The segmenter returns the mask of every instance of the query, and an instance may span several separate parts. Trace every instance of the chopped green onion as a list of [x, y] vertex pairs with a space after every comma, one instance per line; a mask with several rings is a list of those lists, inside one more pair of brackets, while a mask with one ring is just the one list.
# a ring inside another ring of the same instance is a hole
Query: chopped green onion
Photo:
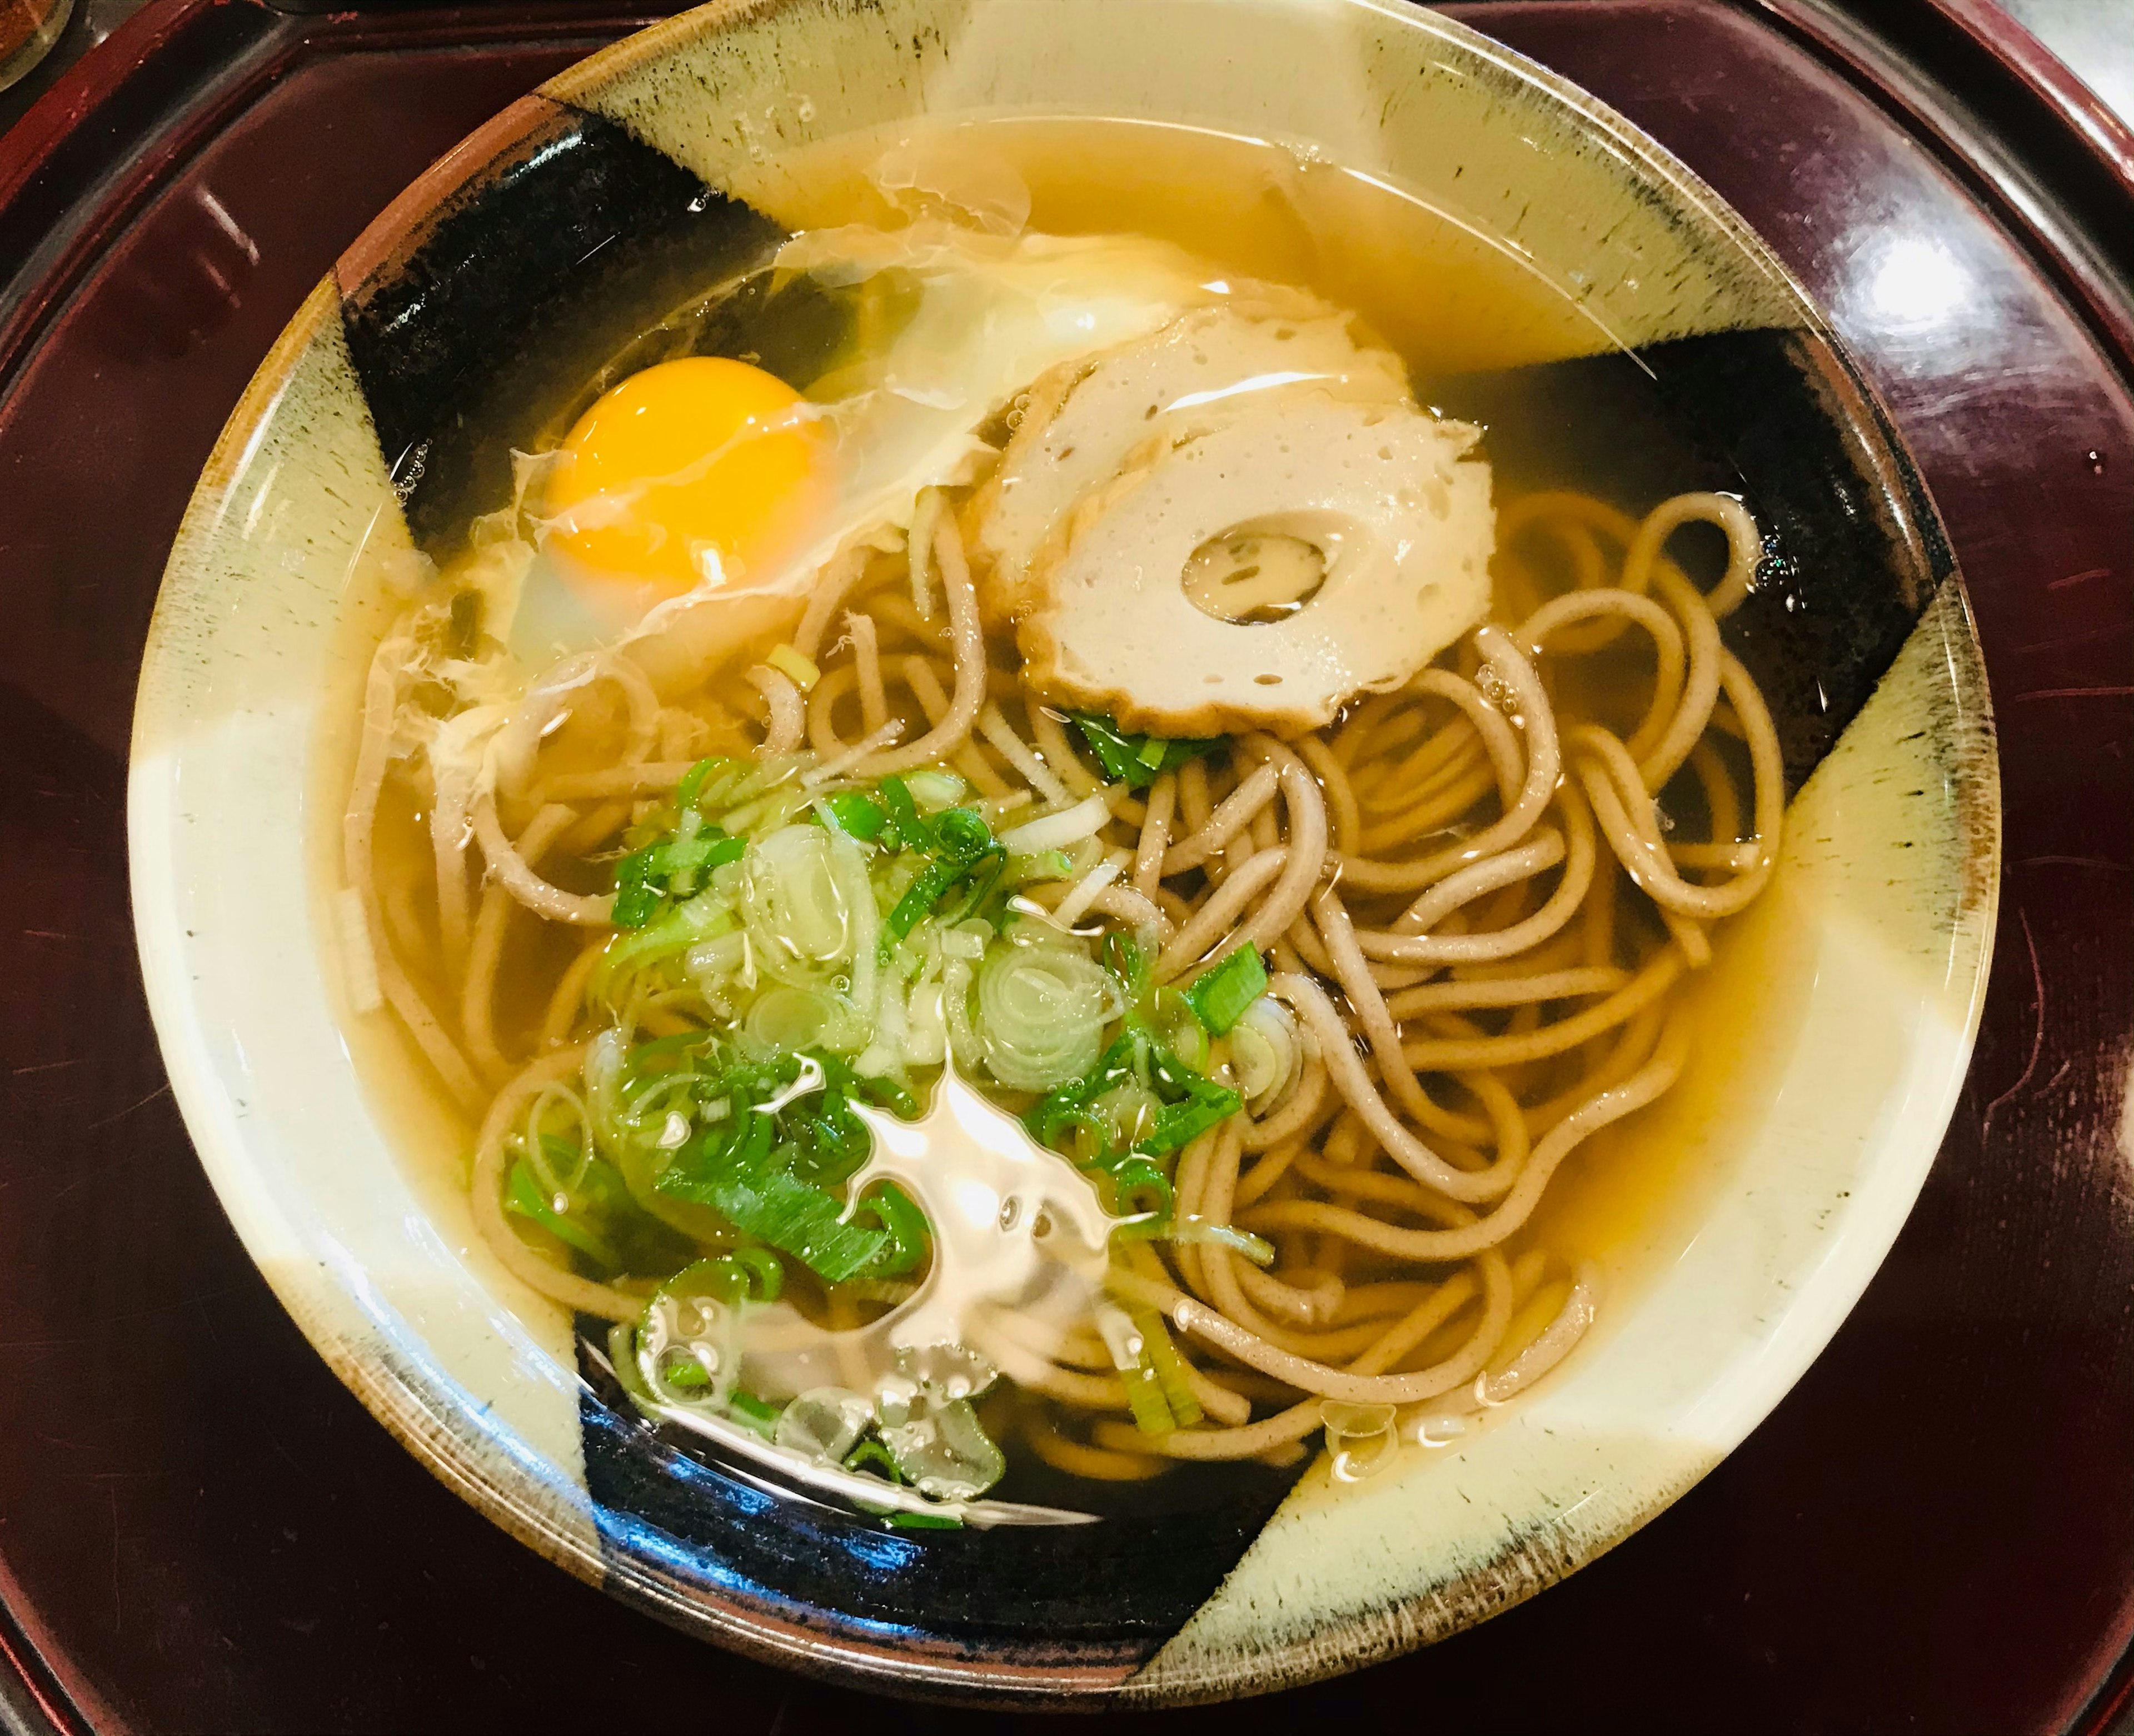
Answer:
[[[729, 1414], [736, 1420], [768, 1439], [772, 1436], [782, 1407], [773, 1406], [745, 1391], [737, 1390], [731, 1393], [727, 1401]], [[670, 1384], [681, 1385], [685, 1383], [675, 1376], [669, 1376]]]
[[886, 1522], [893, 1527], [905, 1530], [960, 1530], [964, 1528], [964, 1522], [954, 1514], [900, 1511], [892, 1512], [884, 1516]]
[[925, 1260], [929, 1245], [929, 1225], [924, 1213], [901, 1189], [892, 1183], [886, 1183], [869, 1193], [853, 1215], [856, 1222], [864, 1214], [871, 1216], [888, 1237], [888, 1245], [864, 1273], [870, 1280], [900, 1276], [916, 1270]]
[[770, 1145], [774, 1118], [759, 1110], [743, 1118], [748, 1131], [716, 1154], [706, 1151], [702, 1140], [685, 1146], [653, 1184], [659, 1193], [710, 1207], [746, 1233], [799, 1258], [828, 1283], [853, 1276], [874, 1261], [891, 1239], [888, 1233], [842, 1222], [840, 1203], [776, 1164]]
[[995, 895], [1001, 892], [1007, 860], [1007, 851], [996, 848], [982, 856], [966, 875], [968, 893], [951, 920], [982, 919], [997, 928], [1004, 911], [1005, 894], [998, 899]]
[[968, 1400], [922, 1399], [923, 1411], [906, 1422], [881, 1425], [879, 1434], [904, 1478], [922, 1493], [940, 1499], [970, 1499], [997, 1482], [1007, 1470], [1005, 1459], [983, 1426]]
[[1161, 1225], [1168, 1223], [1174, 1210], [1175, 1197], [1171, 1184], [1162, 1170], [1146, 1157], [1132, 1155], [1111, 1168], [1115, 1210], [1119, 1213], [1149, 1217]]
[[553, 1201], [545, 1194], [523, 1159], [511, 1165], [503, 1201], [506, 1209], [529, 1220], [611, 1271], [620, 1265], [614, 1249], [588, 1225], [576, 1216], [556, 1209]]
[[885, 953], [890, 943], [904, 938], [963, 875], [965, 870], [958, 865], [937, 859], [926, 864], [885, 920]]
[[745, 839], [730, 837], [717, 826], [703, 826], [694, 808], [684, 813], [677, 835], [645, 846], [621, 858], [616, 866], [616, 895], [611, 918], [620, 928], [643, 928], [669, 904], [695, 895], [711, 870], [741, 859], [747, 847]]
[[1238, 1093], [1195, 1074], [1184, 1099], [1158, 1110], [1151, 1131], [1136, 1143], [1136, 1150], [1147, 1155], [1161, 1155], [1180, 1149], [1237, 1112], [1243, 1105]]
[[1205, 1070], [1210, 1049], [1208, 1030], [1185, 993], [1167, 984], [1156, 990], [1148, 1004], [1148, 1019], [1156, 1036], [1183, 1064], [1197, 1071]]
[[901, 778], [894, 775], [884, 778], [878, 786], [879, 793], [896, 827], [898, 841], [905, 849], [924, 851], [932, 847], [932, 827], [920, 813], [907, 783]]
[[1166, 1329], [1162, 1317], [1152, 1309], [1131, 1305], [1127, 1310], [1141, 1333], [1145, 1354], [1156, 1375], [1171, 1415], [1179, 1426], [1190, 1427], [1203, 1420], [1203, 1410], [1191, 1387], [1185, 1364]]
[[1128, 1005], [1139, 1004], [1147, 991], [1154, 963], [1146, 950], [1131, 933], [1116, 930], [1105, 938], [1101, 955], [1106, 968], [1118, 979]]
[[906, 782], [913, 798], [927, 814], [936, 813], [955, 804], [963, 797], [967, 786], [958, 775], [937, 768], [920, 769], [910, 774]]
[[983, 815], [972, 808], [953, 808], [939, 814], [934, 822], [936, 849], [944, 856], [959, 861], [973, 861], [993, 846], [992, 834]]
[[840, 829], [861, 841], [872, 841], [882, 834], [891, 818], [887, 809], [861, 791], [842, 791], [824, 798], [823, 804]]
[[1258, 948], [1248, 943], [1239, 947], [1186, 989], [1184, 995], [1205, 1026], [1215, 1036], [1226, 1035], [1253, 1003], [1265, 991], [1268, 979]]
[[[728, 1256], [755, 1300], [775, 1300], [785, 1275], [773, 1248], [794, 1256], [833, 1285], [861, 1274], [877, 1278], [915, 1269], [925, 1259], [929, 1227], [918, 1208], [891, 1186], [878, 1189], [850, 1213], [833, 1190], [864, 1165], [872, 1149], [872, 1134], [849, 1106], [855, 1095], [914, 1112], [910, 1094], [892, 1080], [857, 1078], [848, 1063], [833, 1054], [785, 1053], [767, 1062], [721, 1061], [717, 1044], [693, 1034], [637, 1045], [624, 1069], [633, 1081], [644, 1079], [654, 1060], [684, 1074], [689, 1106], [724, 1103], [727, 1111], [667, 1154], [649, 1185], [657, 1196], [708, 1208], [767, 1248], [743, 1248]], [[789, 1091], [810, 1068], [819, 1069], [820, 1085], [796, 1097]], [[780, 1098], [775, 1112], [762, 1106]]]
[[870, 1436], [862, 1439], [842, 1461], [845, 1469], [864, 1473], [878, 1468], [888, 1481], [901, 1484], [906, 1480], [891, 1454], [881, 1442]]
[[1135, 1425], [1144, 1435], [1160, 1435], [1171, 1432], [1178, 1425], [1152, 1353], [1153, 1347], [1142, 1319], [1108, 1302], [1097, 1309], [1097, 1325], [1113, 1367], [1121, 1381]]
[[1040, 1142], [1056, 1149], [1063, 1135], [1080, 1127], [1109, 1142], [1095, 1102], [1115, 1087], [1135, 1081], [1153, 1091], [1160, 1103], [1125, 1155], [1156, 1158], [1174, 1151], [1241, 1108], [1239, 1094], [1185, 1065], [1163, 1046], [1140, 1015], [1130, 1013], [1119, 1036], [1089, 1074], [1049, 1091], [1024, 1116], [1026, 1126]]
[[641, 1405], [654, 1405], [658, 1400], [645, 1381], [638, 1363], [635, 1349], [636, 1328], [635, 1321], [619, 1321], [611, 1325], [606, 1339], [610, 1363], [617, 1381], [630, 1398]]
[[1156, 1436], [1171, 1432], [1177, 1425], [1154, 1368], [1146, 1361], [1118, 1370], [1135, 1425], [1143, 1433]]
[[924, 851], [930, 856], [883, 923], [880, 947], [884, 958], [952, 890], [977, 870], [976, 889], [964, 907], [966, 914], [992, 896], [1006, 861], [983, 816], [973, 808], [952, 808], [929, 822], [920, 817], [909, 791], [898, 779], [884, 779], [880, 788], [905, 848]]
[[1055, 850], [1025, 856], [1009, 856], [1007, 863], [1007, 876], [1018, 885], [1040, 881], [1064, 878], [1072, 871], [1072, 860], [1064, 850]]
[[771, 1250], [745, 1246], [726, 1256], [741, 1266], [751, 1279], [750, 1300], [765, 1304], [777, 1300], [782, 1291], [785, 1275], [783, 1265]]
[[700, 760], [684, 775], [676, 790], [674, 805], [678, 812], [695, 811], [706, 780], [714, 770], [725, 768], [731, 762], [716, 757]]
[[652, 919], [610, 943], [587, 986], [591, 998], [602, 999], [625, 972], [681, 955], [698, 943], [731, 931], [736, 926], [732, 911], [716, 894], [707, 892], [660, 909]]
[[1088, 712], [1070, 714], [1101, 763], [1108, 777], [1137, 788], [1151, 784], [1164, 772], [1176, 770], [1190, 760], [1208, 754], [1222, 745], [1222, 738], [1172, 740], [1123, 732], [1109, 719]]

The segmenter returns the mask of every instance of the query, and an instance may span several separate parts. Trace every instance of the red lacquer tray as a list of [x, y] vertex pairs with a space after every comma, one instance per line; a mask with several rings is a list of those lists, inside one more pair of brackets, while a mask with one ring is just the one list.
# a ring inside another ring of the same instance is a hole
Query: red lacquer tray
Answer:
[[[2001, 732], [2009, 845], [1995, 974], [1968, 1091], [1914, 1217], [1860, 1309], [1791, 1397], [1722, 1468], [1649, 1528], [1560, 1588], [1434, 1650], [1292, 1695], [1164, 1718], [1175, 1729], [1444, 1728], [1484, 1732], [2101, 1732], [2121, 1727], [2134, 1676], [2134, 1136], [2125, 1114], [2134, 1005], [2134, 140], [1983, 0], [1894, 0], [1852, 16], [1814, 0], [1499, 0], [1448, 10], [1591, 88], [1687, 160], [1758, 226], [1821, 301], [1891, 407], [1948, 522], [1981, 624]], [[870, 1701], [712, 1651], [610, 1602], [528, 1554], [429, 1478], [332, 1379], [242, 1254], [191, 1154], [150, 1034], [128, 926], [122, 813], [132, 687], [164, 555], [196, 475], [241, 387], [303, 294], [389, 197], [468, 129], [558, 68], [645, 19], [577, 6], [291, 14], [247, 0], [153, 0], [0, 138], [0, 1727], [31, 1730], [964, 1729], [978, 1717]]]

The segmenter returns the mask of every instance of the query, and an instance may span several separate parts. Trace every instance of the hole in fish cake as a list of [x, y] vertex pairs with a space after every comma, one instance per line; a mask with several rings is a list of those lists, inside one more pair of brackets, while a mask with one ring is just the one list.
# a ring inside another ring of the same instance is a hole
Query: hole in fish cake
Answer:
[[1180, 576], [1185, 596], [1201, 612], [1216, 620], [1246, 625], [1271, 624], [1293, 615], [1306, 605], [1326, 581], [1327, 554], [1312, 541], [1287, 531], [1243, 524], [1226, 531], [1201, 544], [1189, 558]]

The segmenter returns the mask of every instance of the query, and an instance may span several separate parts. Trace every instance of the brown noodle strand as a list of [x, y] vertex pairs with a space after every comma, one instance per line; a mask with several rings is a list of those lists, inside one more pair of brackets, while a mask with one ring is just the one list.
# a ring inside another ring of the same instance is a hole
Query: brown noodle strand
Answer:
[[[1591, 1136], [1668, 1089], [1687, 1052], [1679, 981], [1711, 954], [1707, 928], [1753, 900], [1774, 871], [1784, 814], [1784, 761], [1767, 708], [1716, 626], [1751, 586], [1762, 544], [1745, 510], [1724, 495], [1678, 496], [1638, 520], [1581, 495], [1528, 495], [1500, 514], [1499, 600], [1519, 624], [1485, 627], [1398, 691], [1363, 697], [1331, 728], [1294, 742], [1248, 732], [1133, 791], [1096, 776], [1070, 724], [990, 660], [957, 512], [926, 490], [902, 555], [856, 547], [823, 569], [791, 643], [816, 661], [833, 620], [844, 634], [808, 694], [769, 663], [728, 660], [721, 685], [660, 700], [635, 667], [609, 654], [565, 659], [515, 706], [491, 781], [424, 759], [435, 721], [406, 722], [432, 617], [411, 609], [373, 659], [343, 842], [347, 881], [360, 891], [382, 993], [456, 1096], [488, 1109], [475, 1144], [474, 1208], [484, 1239], [514, 1273], [565, 1306], [625, 1320], [643, 1308], [641, 1290], [578, 1278], [529, 1244], [501, 1207], [509, 1135], [560, 1110], [590, 1033], [615, 1017], [640, 1036], [696, 1033], [725, 1016], [712, 987], [639, 982], [620, 1008], [587, 1007], [587, 989], [609, 944], [610, 897], [573, 893], [623, 827], [654, 813], [702, 752], [746, 753], [735, 688], [756, 689], [765, 758], [804, 793], [940, 763], [954, 767], [1002, 823], [1107, 793], [1108, 825], [1069, 851], [1069, 871], [1025, 894], [1065, 915], [1131, 926], [1156, 950], [1155, 981], [1179, 986], [1246, 943], [1276, 955], [1271, 994], [1294, 1015], [1296, 1055], [1269, 1096], [1188, 1144], [1171, 1172], [1180, 1217], [1265, 1237], [1274, 1257], [1264, 1270], [1219, 1240], [1133, 1242], [1116, 1251], [1108, 1284], [1123, 1302], [1166, 1315], [1203, 1423], [1150, 1435], [1126, 1423], [1127, 1390], [1090, 1316], [1050, 1321], [991, 1307], [968, 1321], [971, 1342], [1024, 1391], [1002, 1401], [1015, 1433], [1045, 1464], [1091, 1479], [1144, 1480], [1174, 1461], [1292, 1458], [1336, 1403], [1472, 1410], [1530, 1386], [1576, 1344], [1596, 1306], [1597, 1279], [1525, 1244], [1552, 1175]], [[495, 1025], [505, 960], [540, 999], [536, 1058], [514, 1073]], [[1703, 596], [1666, 552], [1677, 530], [1714, 523], [1728, 538], [1726, 575]], [[593, 933], [530, 979], [519, 973], [518, 906]], [[909, 1292], [830, 1289], [822, 1317], [852, 1329]], [[411, 874], [375, 860], [381, 812], [424, 842]], [[1576, 702], [1601, 655], [1632, 671], [1596, 716]], [[546, 745], [566, 718], [613, 744], [604, 761]], [[470, 903], [468, 845], [480, 844], [486, 880]], [[465, 1053], [429, 1008], [456, 1006]], [[419, 990], [401, 960], [438, 962]]]

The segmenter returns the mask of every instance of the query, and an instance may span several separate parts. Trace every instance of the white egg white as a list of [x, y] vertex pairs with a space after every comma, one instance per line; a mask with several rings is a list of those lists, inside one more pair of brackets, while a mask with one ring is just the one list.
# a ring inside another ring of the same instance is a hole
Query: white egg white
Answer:
[[[869, 538], [896, 546], [924, 488], [971, 482], [995, 451], [979, 432], [1046, 369], [1143, 336], [1224, 292], [1205, 267], [1175, 246], [1138, 237], [984, 234], [929, 219], [894, 231], [859, 226], [800, 233], [776, 255], [775, 270], [809, 274], [832, 289], [848, 289], [881, 272], [897, 271], [917, 287], [917, 306], [876, 351], [844, 355], [797, 412], [828, 427], [832, 499], [789, 557], [760, 571], [731, 571], [704, 550], [702, 583], [679, 599], [668, 586], [625, 573], [594, 572], [537, 531], [538, 553], [526, 567], [508, 641], [526, 663], [662, 629], [683, 611], [722, 596], [799, 596], [838, 552]], [[538, 468], [525, 490], [527, 506], [538, 507]]]

